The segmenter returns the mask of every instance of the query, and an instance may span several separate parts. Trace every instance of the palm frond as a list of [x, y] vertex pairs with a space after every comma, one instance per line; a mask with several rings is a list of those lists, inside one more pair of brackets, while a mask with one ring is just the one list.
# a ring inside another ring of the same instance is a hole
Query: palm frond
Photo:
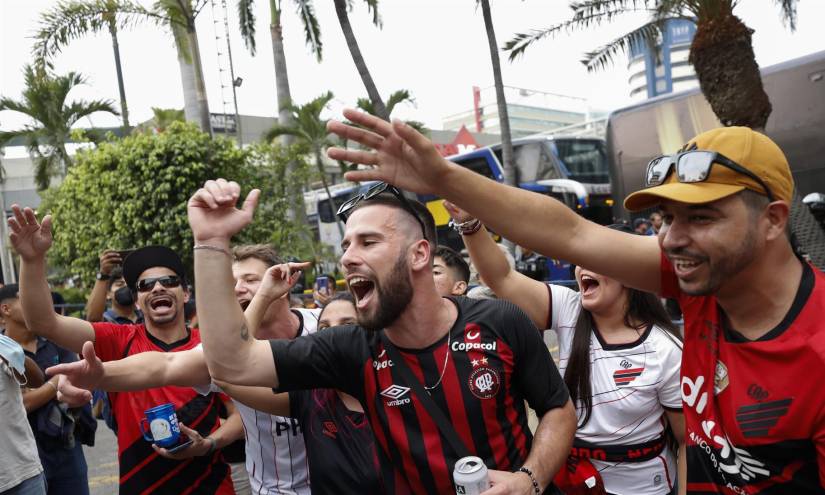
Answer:
[[298, 137], [303, 137], [299, 129], [289, 126], [282, 126], [277, 124], [268, 130], [263, 134], [263, 141], [270, 142], [279, 137], [284, 135], [288, 135]]
[[315, 56], [319, 63], [322, 59], [322, 45], [319, 21], [316, 16], [314, 6], [311, 0], [297, 0], [296, 5], [297, 13], [301, 20], [305, 34], [305, 41]]
[[388, 114], [392, 114], [394, 107], [400, 103], [407, 102], [415, 106], [415, 100], [412, 96], [409, 90], [402, 89], [393, 92], [388, 98], [385, 105], [387, 110]]
[[37, 61], [45, 63], [72, 41], [87, 35], [110, 30], [110, 21], [119, 29], [126, 29], [145, 22], [163, 24], [169, 21], [161, 13], [149, 10], [136, 3], [126, 0], [65, 0], [60, 2], [53, 8], [41, 14], [39, 27], [34, 37], [33, 52]]
[[114, 115], [119, 115], [119, 114], [113, 105], [114, 102], [110, 100], [96, 100], [92, 101], [77, 101], [68, 106], [65, 112], [68, 125], [70, 127], [75, 123], [87, 116], [97, 112], [107, 112]]
[[586, 52], [581, 62], [587, 67], [588, 71], [593, 71], [597, 69], [604, 68], [608, 63], [612, 63], [614, 56], [620, 52], [626, 52], [633, 45], [639, 43], [647, 43], [661, 34], [661, 25], [657, 22], [650, 22], [628, 33], [627, 33], [602, 46], [591, 52]]
[[797, 8], [798, 0], [774, 0], [780, 6], [783, 22], [788, 26], [791, 31], [795, 31], [797, 18]]
[[575, 29], [582, 29], [613, 20], [617, 16], [630, 12], [642, 10], [650, 10], [647, 6], [647, 0], [590, 0], [571, 4], [571, 8], [574, 12], [571, 19], [545, 29], [534, 29], [524, 33], [517, 33], [503, 46], [503, 50], [510, 52], [508, 59], [512, 62], [524, 53], [532, 44], [545, 38], [554, 36], [563, 30], [568, 31]]
[[237, 8], [241, 35], [245, 45], [253, 57], [256, 53], [256, 44], [255, 40], [256, 28], [255, 24], [256, 20], [254, 14], [254, 0], [238, 0]]
[[372, 102], [369, 98], [362, 97], [357, 99], [356, 104], [356, 108], [357, 108], [371, 115], [374, 115], [374, 110]]
[[382, 20], [378, 11], [378, 0], [365, 0], [366, 5], [367, 3], [368, 12], [372, 13], [372, 21], [375, 26], [382, 28], [383, 24]]

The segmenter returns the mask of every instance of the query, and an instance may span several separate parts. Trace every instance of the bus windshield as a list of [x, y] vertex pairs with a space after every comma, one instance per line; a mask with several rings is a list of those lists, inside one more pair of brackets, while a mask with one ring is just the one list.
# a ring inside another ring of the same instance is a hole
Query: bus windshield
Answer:
[[552, 142], [558, 157], [566, 167], [570, 174], [569, 178], [584, 183], [610, 183], [608, 166], [604, 142], [600, 140], [562, 139], [557, 139]]

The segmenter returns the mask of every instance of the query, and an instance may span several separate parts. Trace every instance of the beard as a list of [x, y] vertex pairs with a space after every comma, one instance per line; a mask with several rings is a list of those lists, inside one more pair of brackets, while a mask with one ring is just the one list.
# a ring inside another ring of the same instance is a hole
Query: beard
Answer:
[[377, 296], [375, 303], [376, 308], [371, 311], [357, 311], [358, 324], [367, 330], [373, 332], [378, 331], [393, 323], [408, 306], [412, 298], [413, 290], [408, 271], [408, 265], [404, 256], [400, 256], [385, 280], [381, 281], [376, 280], [374, 289]]
[[752, 263], [756, 256], [755, 248], [756, 244], [756, 233], [754, 229], [748, 229], [746, 235], [736, 247], [729, 251], [721, 258], [714, 260], [707, 257], [709, 276], [705, 282], [697, 287], [693, 287], [686, 290], [680, 280], [680, 289], [685, 293], [692, 296], [706, 296], [716, 294], [723, 282], [738, 274], [750, 264]]

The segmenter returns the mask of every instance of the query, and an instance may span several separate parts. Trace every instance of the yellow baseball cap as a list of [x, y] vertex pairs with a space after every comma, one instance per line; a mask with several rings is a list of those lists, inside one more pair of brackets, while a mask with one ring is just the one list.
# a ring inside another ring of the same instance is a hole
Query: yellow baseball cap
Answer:
[[[762, 180], [770, 189], [775, 200], [783, 200], [790, 203], [792, 199], [794, 184], [787, 160], [780, 148], [768, 137], [747, 127], [722, 127], [705, 132], [695, 137], [683, 148], [718, 152], [751, 172]], [[630, 211], [644, 210], [660, 204], [664, 199], [693, 204], [699, 204], [713, 202], [747, 189], [766, 196], [764, 188], [754, 179], [722, 165], [715, 164], [706, 180], [694, 183], [679, 183], [676, 173], [672, 172], [663, 184], [632, 193], [624, 201], [625, 208]]]

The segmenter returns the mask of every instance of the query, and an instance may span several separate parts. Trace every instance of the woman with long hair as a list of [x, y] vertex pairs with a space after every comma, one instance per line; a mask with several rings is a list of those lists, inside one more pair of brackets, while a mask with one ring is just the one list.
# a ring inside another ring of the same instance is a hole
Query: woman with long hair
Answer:
[[[617, 281], [581, 267], [576, 267], [575, 276], [579, 291], [534, 280], [512, 269], [484, 227], [465, 212], [445, 201], [479, 274], [499, 298], [509, 300], [520, 307], [540, 329], [552, 329], [558, 334], [559, 367], [577, 410], [578, 425], [571, 456], [554, 481], [564, 493], [599, 493], [643, 495], [674, 494], [678, 475], [680, 492], [685, 493], [684, 423], [679, 376], [682, 347], [679, 333], [656, 296], [624, 286]], [[619, 230], [629, 229], [625, 226], [613, 226]]]

